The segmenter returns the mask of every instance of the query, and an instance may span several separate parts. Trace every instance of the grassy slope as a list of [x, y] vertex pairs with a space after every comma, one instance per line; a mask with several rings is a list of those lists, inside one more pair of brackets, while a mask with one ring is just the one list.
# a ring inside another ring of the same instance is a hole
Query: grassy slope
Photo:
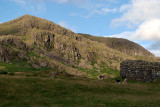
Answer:
[[142, 56], [147, 56], [154, 57], [154, 55], [150, 52], [138, 44], [134, 42], [130, 41], [126, 39], [120, 38], [102, 37], [98, 37], [87, 34], [81, 34], [81, 33], [78, 35], [82, 35], [84, 37], [89, 39], [93, 41], [97, 41], [97, 42], [105, 44], [106, 46], [119, 51], [126, 54], [133, 56], [138, 56], [136, 57], [141, 56], [144, 57]]
[[148, 107], [158, 107], [160, 104], [159, 100], [160, 100], [159, 94], [160, 88], [160, 84], [137, 83], [128, 83], [127, 85], [121, 84], [117, 84], [112, 80], [108, 81], [108, 80], [103, 81], [87, 79], [80, 79], [61, 77], [54, 79], [38, 78], [32, 77], [28, 78], [24, 78], [11, 76], [4, 76], [0, 75], [0, 102], [1, 100], [0, 106], [8, 106], [6, 107], [13, 106], [21, 106], [25, 107], [32, 106], [57, 106], [68, 107], [77, 106], [90, 107], [88, 106], [102, 107], [106, 106], [108, 107], [112, 106], [113, 107]]
[[[135, 107], [158, 107], [160, 104], [159, 100], [160, 100], [159, 94], [160, 88], [160, 84], [154, 83], [131, 82], [131, 81], [127, 84], [116, 84], [114, 79], [101, 80], [93, 79], [82, 78], [78, 78], [68, 75], [57, 75], [55, 79], [49, 78], [51, 77], [49, 73], [50, 71], [54, 71], [57, 69], [44, 68], [38, 69], [32, 68], [29, 64], [20, 62], [21, 63], [8, 64], [4, 63], [0, 63], [0, 106], [3, 107], [24, 106], [22, 107], [35, 106], [59, 106], [65, 107], [80, 106], [87, 107], [91, 106], [100, 107], [108, 106], [117, 107], [130, 107], [128, 106]], [[8, 72], [8, 74], [5, 74], [4, 71]]]
[[[57, 75], [55, 79], [49, 78], [51, 77], [49, 73], [51, 71], [55, 71], [56, 69], [45, 68], [37, 69], [30, 66], [30, 64], [19, 62], [21, 63], [8, 64], [4, 63], [0, 63], [0, 106], [3, 107], [24, 106], [22, 107], [35, 106], [60, 106], [65, 107], [80, 106], [87, 107], [91, 106], [100, 107], [108, 106], [117, 107], [126, 107], [131, 106], [138, 107], [142, 106], [143, 107], [158, 107], [160, 104], [159, 100], [160, 100], [159, 94], [160, 88], [160, 84], [154, 83], [146, 83], [130, 82], [127, 84], [116, 84], [114, 79], [109, 79], [100, 81], [96, 79], [78, 78], [68, 75]], [[9, 74], [5, 74], [4, 71], [8, 73]]]

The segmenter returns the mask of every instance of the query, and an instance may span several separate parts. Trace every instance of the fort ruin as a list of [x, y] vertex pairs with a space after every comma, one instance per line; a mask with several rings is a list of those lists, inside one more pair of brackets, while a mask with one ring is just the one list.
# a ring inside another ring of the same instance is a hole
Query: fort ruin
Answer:
[[159, 78], [160, 80], [160, 62], [150, 62], [139, 60], [127, 60], [122, 62], [121, 61], [120, 68], [120, 75], [122, 78], [126, 78], [130, 80], [146, 81], [152, 82], [154, 79]]

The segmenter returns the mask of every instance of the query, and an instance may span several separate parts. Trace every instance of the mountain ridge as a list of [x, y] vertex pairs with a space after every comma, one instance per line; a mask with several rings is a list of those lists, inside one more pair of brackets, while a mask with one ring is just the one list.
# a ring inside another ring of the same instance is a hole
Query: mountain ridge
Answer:
[[140, 45], [134, 42], [123, 38], [109, 37], [100, 37], [94, 36], [87, 34], [83, 34], [79, 33], [79, 35], [82, 35], [84, 37], [94, 41], [98, 41], [97, 42], [105, 44], [106, 46], [119, 51], [126, 54], [133, 56], [139, 55], [140, 56], [149, 56], [154, 57], [154, 55], [146, 49]]

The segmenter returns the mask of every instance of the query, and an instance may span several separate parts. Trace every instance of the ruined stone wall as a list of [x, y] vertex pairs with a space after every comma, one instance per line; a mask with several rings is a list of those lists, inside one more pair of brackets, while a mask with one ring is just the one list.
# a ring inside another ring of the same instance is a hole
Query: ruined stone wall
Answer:
[[148, 62], [140, 60], [128, 60], [121, 62], [120, 67], [120, 73], [121, 77], [126, 78], [130, 80], [148, 81], [152, 81], [156, 78], [160, 78], [160, 62]]

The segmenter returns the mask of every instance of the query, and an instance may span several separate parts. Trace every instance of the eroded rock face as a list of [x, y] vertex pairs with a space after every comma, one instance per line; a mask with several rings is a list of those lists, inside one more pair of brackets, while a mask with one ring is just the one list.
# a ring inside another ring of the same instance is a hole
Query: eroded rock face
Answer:
[[129, 60], [125, 60], [127, 61], [123, 61], [120, 65], [120, 73], [121, 77], [128, 78], [126, 79], [133, 80], [146, 81], [150, 81], [150, 82], [154, 80], [156, 78], [160, 78], [160, 62], [148, 62], [140, 60], [134, 60], [136, 61]]
[[[0, 62], [10, 62], [8, 61], [14, 57], [13, 55], [16, 54], [15, 55], [17, 54], [13, 52], [13, 51], [6, 48], [0, 45]], [[13, 54], [13, 53], [14, 53], [15, 54]]]
[[9, 47], [9, 46], [14, 47], [17, 49], [24, 50], [24, 51], [29, 50], [29, 46], [28, 48], [27, 46], [22, 40], [17, 38], [13, 36], [8, 35], [8, 36], [1, 37], [0, 39], [0, 43], [1, 45], [5, 45]]
[[0, 40], [0, 62], [7, 62], [14, 61], [20, 59], [26, 58], [26, 51], [32, 50], [23, 42], [23, 41], [15, 37], [5, 36], [3, 37], [1, 37]]
[[33, 33], [34, 39], [34, 44], [37, 44], [38, 46], [47, 47], [45, 48], [50, 49], [54, 47], [54, 39], [55, 35], [52, 33], [44, 31], [41, 31]]

